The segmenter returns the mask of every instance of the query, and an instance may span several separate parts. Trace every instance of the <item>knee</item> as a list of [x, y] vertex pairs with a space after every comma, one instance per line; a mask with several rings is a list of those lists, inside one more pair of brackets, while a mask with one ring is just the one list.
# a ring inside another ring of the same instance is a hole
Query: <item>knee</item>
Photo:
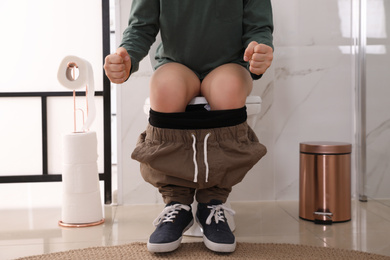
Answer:
[[186, 105], [185, 99], [185, 94], [182, 90], [184, 89], [177, 80], [167, 76], [165, 77], [160, 77], [157, 79], [153, 77], [150, 83], [150, 90], [151, 108], [156, 111], [169, 113], [174, 112], [184, 112]]
[[151, 80], [150, 87], [151, 108], [156, 111], [169, 113], [178, 112], [184, 112], [187, 105], [190, 100], [197, 95], [199, 95], [200, 87], [200, 82], [196, 75], [189, 69], [183, 65], [176, 63], [168, 63], [156, 70]]
[[163, 95], [167, 92], [172, 92], [177, 86], [175, 85], [178, 85], [178, 81], [174, 74], [165, 72], [166, 70], [161, 71], [157, 70], [153, 75], [151, 78], [150, 83], [150, 89], [152, 93], [157, 93]]
[[246, 69], [239, 65], [235, 64], [226, 64], [212, 71], [205, 79], [202, 86], [202, 92], [209, 102], [212, 109], [215, 110], [221, 110], [241, 108], [245, 105], [246, 98], [251, 92], [253, 84], [250, 75]]
[[157, 100], [162, 100], [162, 101], [167, 99], [167, 97], [170, 97], [176, 93], [177, 95], [177, 88], [175, 80], [172, 80], [167, 77], [162, 77], [156, 80], [153, 76], [150, 83], [150, 94], [152, 99]]
[[235, 109], [243, 107], [245, 105], [246, 99], [250, 92], [247, 87], [245, 82], [239, 78], [232, 76], [227, 76], [222, 79], [219, 83], [214, 89], [214, 93], [211, 94], [212, 98], [210, 103], [212, 109], [219, 110]]

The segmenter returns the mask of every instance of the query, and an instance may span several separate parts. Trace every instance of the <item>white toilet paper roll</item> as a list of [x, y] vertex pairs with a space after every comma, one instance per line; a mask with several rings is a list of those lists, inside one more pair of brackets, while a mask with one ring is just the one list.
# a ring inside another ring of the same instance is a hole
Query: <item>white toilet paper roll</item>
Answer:
[[62, 169], [62, 173], [63, 191], [64, 195], [68, 193], [90, 193], [100, 189], [99, 184], [98, 169], [96, 161], [95, 163], [81, 164], [67, 164], [63, 165]]
[[69, 164], [81, 164], [92, 163], [96, 162], [98, 157], [97, 150], [97, 139], [96, 132], [90, 131], [92, 132], [78, 133], [72, 133], [63, 135], [63, 161], [62, 161], [64, 165]]
[[99, 190], [91, 193], [79, 194], [74, 194], [70, 193], [66, 194], [63, 194], [62, 217], [62, 223], [72, 224], [89, 223], [97, 222], [103, 219], [102, 204]]
[[95, 132], [88, 132], [84, 133], [74, 133], [63, 135], [63, 170], [62, 174], [63, 190], [62, 218], [61, 225], [66, 224], [84, 224], [93, 223], [101, 221], [103, 217], [97, 166], [97, 138]]
[[[95, 90], [94, 89], [94, 79], [93, 72], [91, 64], [87, 61], [83, 59], [76, 56], [66, 56], [60, 64], [57, 75], [58, 81], [65, 87], [69, 89], [74, 90], [82, 88], [88, 86], [88, 92], [87, 96], [88, 104], [88, 116], [86, 121], [83, 126], [84, 131], [85, 130], [89, 129], [95, 118], [96, 114], [96, 109], [94, 99]], [[72, 70], [73, 66], [77, 68], [79, 72], [77, 79], [73, 79], [72, 74]]]

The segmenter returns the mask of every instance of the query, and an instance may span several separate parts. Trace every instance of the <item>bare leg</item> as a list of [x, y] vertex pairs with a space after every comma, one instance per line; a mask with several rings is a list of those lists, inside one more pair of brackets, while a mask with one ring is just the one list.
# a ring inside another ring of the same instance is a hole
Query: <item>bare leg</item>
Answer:
[[150, 84], [150, 92], [151, 108], [156, 111], [165, 113], [184, 112], [187, 105], [193, 97], [200, 95], [200, 81], [196, 75], [190, 69], [183, 65], [178, 63], [167, 63], [156, 70], [152, 77]]
[[253, 85], [252, 79], [249, 72], [244, 68], [237, 64], [225, 64], [215, 69], [206, 76], [201, 85], [201, 93], [207, 100], [212, 110], [221, 110], [242, 108], [245, 104], [247, 96], [251, 93]]

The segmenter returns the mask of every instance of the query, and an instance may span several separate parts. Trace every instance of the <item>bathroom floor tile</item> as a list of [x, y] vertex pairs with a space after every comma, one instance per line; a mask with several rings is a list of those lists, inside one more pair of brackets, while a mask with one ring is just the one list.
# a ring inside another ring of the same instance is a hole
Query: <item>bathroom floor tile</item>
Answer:
[[[236, 228], [234, 232], [238, 242], [271, 243], [286, 243], [333, 247], [358, 250], [386, 255], [390, 256], [390, 242], [388, 238], [390, 231], [390, 206], [382, 201], [370, 201], [366, 203], [352, 201], [352, 220], [344, 223], [336, 223], [328, 226], [317, 225], [312, 222], [299, 219], [298, 201], [266, 201], [264, 202], [231, 202], [231, 206], [236, 212], [234, 219]], [[65, 228], [57, 226], [61, 215], [61, 209], [57, 208], [37, 209], [0, 209], [0, 259], [14, 259], [18, 257], [96, 246], [117, 245], [135, 242], [146, 242], [154, 229], [152, 223], [165, 205], [142, 205], [120, 206], [104, 206], [105, 223], [99, 226], [84, 228]], [[202, 242], [202, 237], [183, 236], [183, 242]]]

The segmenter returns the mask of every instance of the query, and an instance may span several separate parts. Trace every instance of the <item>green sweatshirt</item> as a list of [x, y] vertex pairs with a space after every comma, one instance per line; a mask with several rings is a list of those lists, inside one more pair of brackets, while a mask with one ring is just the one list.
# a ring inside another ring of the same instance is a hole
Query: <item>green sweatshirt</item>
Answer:
[[[206, 73], [221, 65], [228, 63], [237, 63], [247, 67], [249, 65], [242, 59], [246, 47], [252, 40], [273, 47], [272, 42], [273, 23], [272, 16], [272, 10], [270, 0], [133, 0], [128, 27], [124, 32], [121, 46], [127, 50], [131, 58], [132, 63], [131, 74], [138, 70], [139, 63], [147, 54], [159, 31], [161, 31], [162, 44], [157, 48], [156, 57], [157, 63], [156, 68], [168, 62], [178, 62], [201, 74]], [[257, 80], [260, 76], [251, 75]]]

